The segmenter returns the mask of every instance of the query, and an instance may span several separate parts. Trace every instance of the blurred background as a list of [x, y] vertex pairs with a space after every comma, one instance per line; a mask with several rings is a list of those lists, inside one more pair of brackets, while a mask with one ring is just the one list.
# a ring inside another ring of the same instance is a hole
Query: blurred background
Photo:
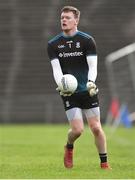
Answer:
[[[72, 1], [60, 0], [0, 0], [0, 122], [3, 123], [58, 123], [67, 122], [62, 102], [58, 94], [55, 90], [56, 86], [53, 77], [50, 62], [46, 52], [47, 42], [61, 31], [60, 26], [60, 11], [63, 6], [68, 5], [73, 5], [80, 9], [81, 13], [81, 18], [79, 26], [79, 30], [83, 31], [91, 35], [95, 38], [99, 57], [98, 64], [98, 73], [97, 84], [100, 90], [99, 99], [100, 97], [101, 117], [102, 122], [105, 122], [113, 96], [117, 96], [122, 103], [127, 103], [130, 113], [134, 112], [135, 104], [135, 76], [134, 72], [135, 66], [134, 50], [132, 54], [132, 63], [128, 61], [128, 54], [124, 60], [116, 61], [120, 63], [114, 65], [114, 71], [113, 76], [105, 62], [109, 54], [135, 42], [135, 0], [115, 0], [111, 1], [107, 0], [76, 0]], [[119, 60], [119, 55], [115, 58]], [[113, 77], [114, 75], [118, 75], [115, 78]]]

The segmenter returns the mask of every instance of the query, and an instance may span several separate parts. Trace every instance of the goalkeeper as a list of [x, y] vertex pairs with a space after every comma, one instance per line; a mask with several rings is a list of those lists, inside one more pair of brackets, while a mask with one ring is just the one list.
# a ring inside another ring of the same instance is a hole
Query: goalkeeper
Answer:
[[[67, 137], [67, 141], [65, 147], [64, 160], [64, 164], [66, 168], [73, 168], [73, 151], [75, 142], [80, 136], [84, 130], [83, 113], [86, 117], [88, 125], [92, 132], [94, 136], [95, 142], [99, 156], [100, 162], [100, 167], [103, 169], [111, 169], [108, 163], [107, 158], [107, 151], [106, 138], [103, 130], [101, 126], [100, 117], [100, 113], [98, 97], [98, 89], [95, 83], [97, 75], [97, 55], [95, 42], [92, 36], [78, 30], [77, 28], [79, 21], [80, 16], [80, 12], [77, 8], [70, 6], [65, 6], [61, 11], [61, 24], [62, 32], [58, 35], [51, 39], [48, 43], [48, 54], [51, 61], [52, 68], [55, 81], [58, 87], [57, 89], [59, 92], [64, 104], [65, 110], [70, 126]], [[60, 90], [59, 87], [63, 74], [71, 74], [75, 76], [78, 82], [78, 87], [73, 95], [72, 92], [68, 92]]]

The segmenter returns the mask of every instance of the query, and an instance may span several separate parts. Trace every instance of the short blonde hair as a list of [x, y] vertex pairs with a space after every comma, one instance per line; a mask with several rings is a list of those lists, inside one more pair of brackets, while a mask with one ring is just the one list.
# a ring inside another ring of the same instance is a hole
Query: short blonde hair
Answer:
[[80, 12], [76, 7], [70, 6], [65, 6], [61, 9], [61, 13], [64, 12], [73, 12], [74, 16], [76, 19], [80, 19]]

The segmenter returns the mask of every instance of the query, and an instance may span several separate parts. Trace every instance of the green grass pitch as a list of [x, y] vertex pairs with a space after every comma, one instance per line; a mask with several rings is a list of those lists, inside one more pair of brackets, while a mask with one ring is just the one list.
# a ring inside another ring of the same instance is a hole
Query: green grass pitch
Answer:
[[114, 132], [108, 127], [104, 127], [107, 137], [108, 144], [109, 160], [111, 165], [113, 169], [111, 171], [105, 170], [101, 170], [99, 167], [99, 160], [93, 137], [86, 125], [85, 130], [79, 140], [75, 143], [74, 160], [74, 165], [73, 169], [65, 169], [63, 165], [63, 154], [64, 146], [66, 139], [68, 129], [68, 125], [50, 125], [42, 124], [40, 125], [1, 125], [0, 128], [0, 178], [3, 179], [69, 179], [131, 179], [135, 178], [135, 131], [134, 127], [129, 129], [128, 128], [120, 127]]

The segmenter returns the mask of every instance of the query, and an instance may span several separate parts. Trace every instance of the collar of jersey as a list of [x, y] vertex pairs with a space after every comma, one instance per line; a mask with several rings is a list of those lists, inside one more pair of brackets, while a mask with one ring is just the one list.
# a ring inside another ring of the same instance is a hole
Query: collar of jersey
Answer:
[[62, 36], [65, 38], [70, 38], [75, 36], [79, 31], [77, 30], [72, 36], [68, 36], [64, 35], [64, 33], [62, 31]]

